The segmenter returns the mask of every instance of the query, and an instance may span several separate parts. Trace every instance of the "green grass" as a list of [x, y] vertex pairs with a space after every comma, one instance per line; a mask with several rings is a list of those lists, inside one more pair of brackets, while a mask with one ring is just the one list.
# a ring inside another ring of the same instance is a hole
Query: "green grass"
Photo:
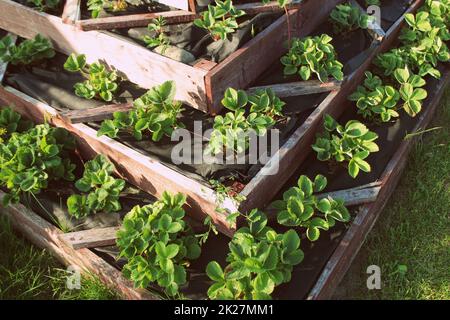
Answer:
[[[400, 183], [356, 259], [338, 290], [336, 298], [361, 299], [450, 299], [450, 88], [447, 88], [439, 108], [430, 128], [437, 128], [422, 135], [411, 155], [406, 169]], [[366, 286], [367, 275], [366, 270], [369, 265], [381, 266], [382, 290], [368, 290]]]
[[67, 289], [66, 282], [68, 274], [62, 267], [47, 251], [39, 249], [14, 234], [7, 220], [2, 216], [0, 219], [0, 299], [100, 299], [104, 300], [117, 298], [115, 294], [107, 288], [96, 277], [82, 277], [80, 289], [71, 290]]

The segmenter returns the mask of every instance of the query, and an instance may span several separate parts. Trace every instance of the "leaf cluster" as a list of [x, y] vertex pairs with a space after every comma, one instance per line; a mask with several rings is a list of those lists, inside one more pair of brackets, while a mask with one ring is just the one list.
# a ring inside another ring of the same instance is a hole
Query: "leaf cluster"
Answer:
[[253, 300], [270, 299], [275, 287], [290, 281], [293, 268], [303, 260], [304, 255], [300, 247], [300, 239], [295, 230], [290, 230], [284, 233], [278, 233], [271, 228], [267, 226], [267, 218], [265, 214], [255, 209], [247, 215], [248, 226], [239, 229], [234, 235], [229, 245], [230, 251], [226, 260], [228, 264], [223, 269], [217, 261], [212, 261], [207, 265], [206, 272], [209, 278], [214, 281], [207, 292], [210, 299], [224, 300], [239, 299]]
[[225, 92], [222, 104], [230, 111], [223, 116], [219, 115], [215, 117], [213, 129], [206, 152], [211, 154], [216, 155], [222, 152], [226, 149], [232, 150], [237, 153], [241, 153], [249, 148], [250, 132], [252, 129], [258, 136], [262, 136], [266, 134], [269, 127], [273, 126], [276, 122], [276, 117], [283, 117], [282, 109], [285, 103], [278, 98], [271, 89], [258, 90], [253, 94], [248, 95], [245, 91], [228, 88]]
[[14, 65], [27, 65], [45, 59], [51, 58], [55, 56], [55, 52], [52, 43], [46, 38], [39, 34], [37, 34], [34, 39], [24, 40], [17, 46], [10, 35], [3, 37], [0, 41], [0, 58], [3, 62], [10, 63]]
[[200, 14], [202, 18], [194, 20], [194, 24], [198, 27], [208, 30], [211, 36], [215, 40], [226, 40], [228, 35], [235, 32], [239, 27], [236, 19], [246, 14], [243, 10], [239, 10], [234, 7], [231, 0], [216, 0], [216, 6], [208, 5], [208, 10]]
[[79, 72], [87, 79], [83, 82], [79, 82], [74, 85], [75, 93], [76, 95], [86, 99], [92, 99], [96, 97], [108, 102], [112, 101], [114, 92], [119, 88], [117, 82], [118, 78], [116, 72], [107, 70], [106, 66], [99, 62], [95, 62], [88, 66], [86, 63], [86, 56], [83, 54], [77, 55], [72, 53], [65, 62], [64, 69], [70, 72]]
[[73, 181], [75, 177], [73, 173], [75, 166], [71, 161], [69, 157], [70, 153], [75, 149], [75, 138], [64, 129], [51, 127], [47, 124], [43, 124], [21, 133], [13, 132], [7, 143], [0, 145], [0, 185], [9, 190], [9, 194], [3, 198], [5, 206], [11, 202], [17, 203], [21, 194], [26, 193], [30, 193], [35, 194], [48, 187], [48, 182], [63, 179], [69, 181]]
[[187, 198], [180, 193], [173, 196], [168, 193], [164, 192], [161, 200], [146, 206], [136, 206], [125, 216], [122, 228], [118, 233], [117, 244], [120, 250], [120, 256], [126, 258], [128, 261], [123, 270], [125, 276], [132, 280], [136, 287], [145, 288], [152, 284], [156, 284], [163, 288], [168, 296], [174, 297], [187, 281], [187, 274], [186, 269], [191, 261], [197, 259], [201, 253], [201, 248], [197, 239], [188, 224], [183, 219], [186, 213], [182, 208]]
[[119, 201], [119, 196], [125, 185], [125, 181], [121, 179], [117, 179], [112, 176], [114, 169], [113, 165], [104, 155], [98, 155], [93, 160], [86, 162], [84, 172], [82, 178], [75, 182], [76, 189], [86, 194], [75, 194], [70, 196], [67, 200], [68, 213], [79, 219], [87, 216], [93, 213], [102, 212], [113, 212], [121, 210], [121, 205]]

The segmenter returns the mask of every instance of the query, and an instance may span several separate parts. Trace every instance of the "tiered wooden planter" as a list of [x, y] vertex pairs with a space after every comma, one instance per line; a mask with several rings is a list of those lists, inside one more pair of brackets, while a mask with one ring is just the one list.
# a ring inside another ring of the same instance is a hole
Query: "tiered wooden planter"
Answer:
[[[334, 86], [322, 89], [326, 91], [333, 89], [323, 101], [293, 134], [271, 159], [245, 187], [240, 194], [246, 199], [238, 205], [230, 197], [220, 202], [219, 197], [213, 189], [171, 169], [153, 158], [142, 154], [121, 143], [106, 137], [97, 137], [97, 131], [81, 123], [75, 124], [60, 116], [55, 109], [28, 96], [11, 87], [0, 87], [0, 99], [6, 103], [14, 106], [16, 110], [37, 122], [41, 122], [45, 119], [54, 125], [65, 128], [77, 136], [84, 153], [90, 156], [99, 153], [107, 155], [116, 165], [121, 174], [131, 183], [159, 198], [164, 190], [174, 193], [181, 192], [188, 196], [188, 213], [201, 220], [208, 215], [212, 217], [219, 230], [230, 237], [238, 226], [227, 221], [227, 214], [217, 212], [216, 208], [219, 204], [230, 213], [237, 211], [246, 212], [254, 208], [263, 208], [270, 202], [284, 184], [306, 158], [318, 127], [321, 123], [324, 114], [331, 114], [337, 117], [343, 112], [342, 103], [355, 89], [375, 56], [388, 48], [396, 38], [404, 19], [400, 18], [388, 31], [380, 43], [374, 42], [370, 55], [358, 69], [348, 76], [340, 88]], [[94, 37], [102, 37], [104, 43], [112, 44], [103, 48], [110, 48], [119, 40], [94, 31], [82, 32], [71, 29], [67, 31], [67, 26], [57, 21], [53, 21], [54, 17], [43, 15], [22, 7], [18, 7], [7, 0], [0, 0], [0, 11], [8, 14], [13, 6], [20, 17], [27, 16], [30, 20], [26, 24], [29, 28], [19, 28], [19, 23], [3, 23], [3, 15], [0, 23], [0, 27], [23, 36], [32, 36], [37, 32], [30, 27], [35, 23], [47, 23], [47, 27], [38, 30], [47, 35], [51, 20], [53, 24], [51, 35], [55, 36], [55, 31], [61, 28], [65, 31], [53, 40], [62, 52], [70, 52], [66, 46], [72, 43], [76, 45], [82, 45], [83, 41], [94, 41]], [[61, 37], [67, 32], [78, 37], [78, 41]], [[232, 67], [219, 66], [224, 73], [233, 74]], [[415, 11], [423, 1], [417, 0], [408, 11]], [[120, 53], [114, 55], [108, 51], [104, 55], [110, 57], [121, 57]], [[250, 59], [252, 51], [244, 51], [239, 59], [246, 55]], [[95, 56], [99, 59], [103, 51], [95, 50]], [[275, 161], [279, 161], [279, 170], [271, 164]], [[130, 69], [136, 61], [127, 60]], [[122, 44], [120, 52], [124, 51], [129, 45]], [[58, 40], [64, 42], [65, 46], [59, 46]], [[217, 74], [223, 74], [219, 69], [215, 69]], [[1, 11], [2, 7], [6, 2], [5, 10]], [[224, 88], [231, 86], [221, 83]], [[34, 29], [42, 28], [38, 24]]]
[[[90, 61], [104, 60], [126, 74], [130, 80], [146, 89], [165, 80], [175, 79], [180, 89], [177, 98], [205, 111], [207, 105], [200, 102], [210, 98], [209, 111], [215, 113], [214, 101], [225, 88], [230, 86], [244, 88], [263, 71], [264, 67], [281, 55], [282, 49], [270, 47], [281, 44], [280, 32], [285, 30], [286, 16], [280, 19], [224, 61], [208, 70], [179, 63], [118, 39], [97, 31], [84, 32], [62, 23], [60, 18], [36, 12], [8, 0], [0, 0], [0, 27], [23, 37], [30, 38], [39, 32], [51, 38], [57, 49], [66, 54], [73, 52], [86, 53]], [[9, 86], [0, 86], [0, 101], [15, 108], [20, 113], [37, 122], [48, 121], [53, 125], [65, 128], [77, 137], [82, 152], [89, 158], [99, 153], [107, 155], [115, 164], [118, 170], [129, 182], [158, 197], [166, 190], [173, 193], [182, 192], [188, 196], [188, 212], [195, 217], [200, 218], [210, 215], [222, 233], [232, 235], [237, 226], [226, 221], [226, 215], [217, 213], [218, 196], [214, 190], [171, 169], [149, 156], [143, 155], [119, 142], [105, 137], [97, 137], [97, 131], [84, 124], [71, 122], [62, 116], [53, 108], [32, 98]], [[390, 29], [379, 33], [380, 41], [374, 41], [369, 57], [342, 84], [331, 84], [321, 90], [330, 92], [326, 98], [312, 113], [280, 149], [271, 161], [279, 161], [279, 172], [270, 172], [270, 162], [249, 182], [241, 193], [246, 199], [239, 206], [229, 197], [221, 205], [232, 212], [239, 210], [244, 212], [254, 208], [264, 208], [311, 152], [310, 146], [325, 113], [338, 117], [343, 111], [344, 102], [362, 80], [366, 71], [377, 54], [390, 48], [404, 22], [403, 15]], [[343, 276], [395, 187], [405, 163], [414, 139], [408, 139], [403, 142], [389, 163], [380, 180], [380, 189], [375, 202], [362, 206], [352, 224], [323, 270], [308, 299], [318, 299], [329, 298]], [[155, 298], [147, 291], [133, 289], [131, 282], [123, 278], [120, 272], [82, 244], [75, 250], [72, 242], [61, 231], [20, 204], [6, 208], [5, 213], [12, 218], [14, 225], [35, 243], [50, 250], [64, 263], [78, 265], [86, 271], [96, 274], [109, 285], [117, 289], [126, 298], [136, 299]], [[312, 31], [317, 24], [316, 18], [326, 16], [339, 1], [303, 1], [301, 7], [290, 11], [290, 16], [297, 25], [297, 34], [304, 35]], [[425, 128], [432, 116], [449, 76], [447, 71], [437, 88], [430, 96], [413, 132]], [[414, 12], [424, 1], [416, 0], [407, 12]], [[250, 72], [252, 64], [263, 56], [257, 71]], [[273, 86], [279, 93], [287, 89], [283, 86]], [[102, 244], [113, 244], [114, 238]]]

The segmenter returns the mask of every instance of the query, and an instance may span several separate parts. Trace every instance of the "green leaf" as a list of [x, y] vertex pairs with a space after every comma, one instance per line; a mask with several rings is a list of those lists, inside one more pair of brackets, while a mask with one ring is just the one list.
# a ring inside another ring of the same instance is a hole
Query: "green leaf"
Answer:
[[214, 281], [223, 281], [224, 279], [224, 274], [222, 269], [220, 265], [215, 261], [210, 261], [212, 262], [209, 262], [206, 268], [206, 272], [209, 278]]

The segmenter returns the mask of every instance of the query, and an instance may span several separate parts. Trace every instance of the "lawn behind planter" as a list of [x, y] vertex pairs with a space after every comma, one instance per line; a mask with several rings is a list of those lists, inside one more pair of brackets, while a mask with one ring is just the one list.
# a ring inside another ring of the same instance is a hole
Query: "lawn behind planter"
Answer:
[[116, 298], [115, 294], [103, 285], [98, 279], [90, 278], [81, 278], [81, 290], [68, 290], [66, 286], [67, 273], [63, 268], [49, 253], [34, 246], [25, 240], [20, 238], [12, 232], [9, 222], [4, 217], [0, 216], [0, 300], [7, 299], [60, 299], [64, 300], [85, 299], [112, 299]]
[[[370, 234], [353, 264], [336, 293], [336, 299], [450, 299], [450, 130], [450, 88], [448, 86], [435, 116], [428, 130], [435, 128], [422, 136], [410, 156], [408, 164], [400, 183]], [[382, 290], [368, 290], [366, 286], [367, 277], [366, 270], [369, 265], [378, 265], [381, 269]]]

